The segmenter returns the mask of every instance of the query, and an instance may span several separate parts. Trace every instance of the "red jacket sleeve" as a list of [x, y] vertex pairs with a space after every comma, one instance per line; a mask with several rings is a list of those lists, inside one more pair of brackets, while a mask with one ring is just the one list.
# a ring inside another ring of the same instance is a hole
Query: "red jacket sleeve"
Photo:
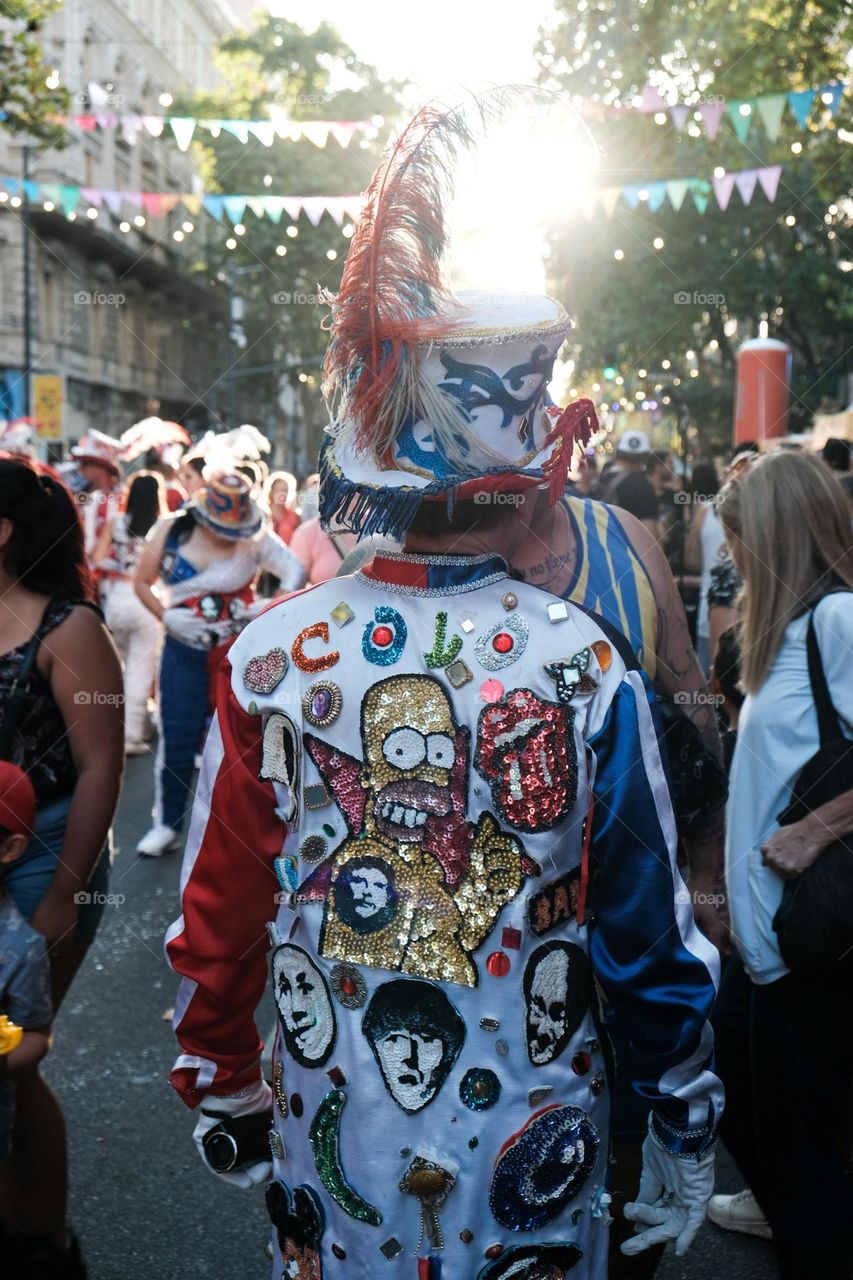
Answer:
[[263, 1047], [253, 1018], [267, 979], [268, 922], [277, 917], [279, 888], [273, 865], [282, 847], [287, 828], [274, 812], [277, 802], [272, 783], [259, 781], [262, 756], [262, 721], [241, 708], [231, 689], [231, 664], [226, 658], [219, 672], [215, 715], [206, 744], [183, 863], [181, 889], [182, 914], [166, 934], [166, 955], [171, 966], [182, 978], [177, 996], [173, 1027], [182, 1050], [169, 1077], [172, 1084], [191, 1108], [199, 1104], [205, 1094], [226, 1095], [260, 1079], [260, 1057]]

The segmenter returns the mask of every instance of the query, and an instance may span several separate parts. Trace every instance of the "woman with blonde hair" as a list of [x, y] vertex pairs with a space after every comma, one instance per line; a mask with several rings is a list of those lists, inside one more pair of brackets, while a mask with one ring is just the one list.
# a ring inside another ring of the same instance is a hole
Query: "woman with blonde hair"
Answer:
[[733, 557], [745, 580], [741, 598], [741, 683], [746, 694], [731, 771], [727, 826], [726, 878], [733, 939], [737, 950], [722, 981], [715, 1020], [718, 1071], [725, 1084], [727, 1101], [721, 1132], [750, 1189], [735, 1196], [714, 1196], [708, 1216], [720, 1226], [773, 1239], [783, 1280], [818, 1274], [822, 1280], [849, 1280], [853, 1263], [853, 1188], [838, 1141], [853, 1079], [853, 969], [839, 961], [815, 972], [785, 964], [775, 924], [787, 878], [801, 875], [831, 845], [853, 832], [853, 789], [814, 807], [801, 821], [778, 825], [802, 769], [823, 747], [806, 646], [816, 640], [823, 677], [843, 738], [853, 738], [853, 539], [848, 508], [836, 480], [821, 461], [801, 453], [778, 452], [757, 459], [723, 490], [719, 513]]

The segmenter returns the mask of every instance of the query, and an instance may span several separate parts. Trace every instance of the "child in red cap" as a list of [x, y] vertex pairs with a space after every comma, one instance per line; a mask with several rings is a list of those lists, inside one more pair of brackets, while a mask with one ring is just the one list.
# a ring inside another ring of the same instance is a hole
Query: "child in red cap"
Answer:
[[[0, 764], [0, 1168], [12, 1150], [15, 1109], [15, 1077], [37, 1065], [49, 1050], [52, 1013], [49, 965], [44, 937], [29, 926], [4, 890], [2, 879], [6, 866], [21, 856], [30, 841], [35, 817], [35, 795], [29, 777], [19, 768], [3, 760]], [[0, 1273], [5, 1255], [5, 1224], [0, 1223]], [[11, 1166], [3, 1172], [6, 1178], [15, 1177]]]

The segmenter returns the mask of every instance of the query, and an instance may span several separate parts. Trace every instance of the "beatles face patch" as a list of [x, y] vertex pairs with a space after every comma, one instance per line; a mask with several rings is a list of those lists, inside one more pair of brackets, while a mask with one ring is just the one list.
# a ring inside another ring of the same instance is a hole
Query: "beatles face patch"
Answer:
[[308, 1185], [298, 1186], [293, 1190], [280, 1180], [269, 1184], [266, 1193], [266, 1203], [268, 1212], [275, 1229], [283, 1267], [283, 1276], [290, 1280], [322, 1280], [322, 1266], [320, 1244], [324, 1228], [324, 1219], [320, 1199]]
[[520, 830], [534, 832], [551, 829], [566, 817], [574, 806], [577, 790], [577, 758], [573, 732], [573, 713], [572, 708], [543, 700], [529, 689], [517, 688], [482, 710], [478, 722], [475, 767], [489, 784], [496, 809], [511, 825]]
[[306, 951], [292, 944], [283, 944], [276, 949], [272, 958], [273, 990], [285, 1045], [293, 1058], [305, 1067], [318, 1067], [324, 1065], [331, 1055], [336, 1035], [335, 1017], [330, 994], [325, 979]]
[[362, 1024], [362, 1030], [372, 1049], [387, 1089], [396, 1103], [407, 1113], [413, 1114], [431, 1102], [442, 1086], [462, 1047], [465, 1031], [464, 1024], [459, 1014], [441, 989], [425, 981], [400, 979], [386, 983], [375, 992], [367, 1008]]
[[526, 1011], [525, 1024], [528, 1057], [533, 1066], [544, 1066], [559, 1057], [580, 1025], [589, 1007], [591, 990], [591, 967], [586, 953], [577, 945], [556, 939], [539, 947], [531, 955], [525, 969], [523, 984]]

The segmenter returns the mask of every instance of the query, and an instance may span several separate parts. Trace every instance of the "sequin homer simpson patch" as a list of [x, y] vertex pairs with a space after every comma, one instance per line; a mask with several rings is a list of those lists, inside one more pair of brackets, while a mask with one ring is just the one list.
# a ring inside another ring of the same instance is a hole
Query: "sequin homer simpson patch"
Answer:
[[430, 675], [391, 676], [368, 689], [361, 706], [362, 762], [306, 733], [304, 743], [346, 820], [349, 835], [299, 888], [299, 900], [324, 902], [319, 944], [321, 956], [471, 987], [478, 985], [478, 971], [471, 957], [490, 932], [503, 907], [517, 895], [526, 876], [540, 872], [517, 838], [502, 830], [493, 814], [482, 812], [476, 826], [466, 818], [469, 734], [457, 723], [445, 688]]

